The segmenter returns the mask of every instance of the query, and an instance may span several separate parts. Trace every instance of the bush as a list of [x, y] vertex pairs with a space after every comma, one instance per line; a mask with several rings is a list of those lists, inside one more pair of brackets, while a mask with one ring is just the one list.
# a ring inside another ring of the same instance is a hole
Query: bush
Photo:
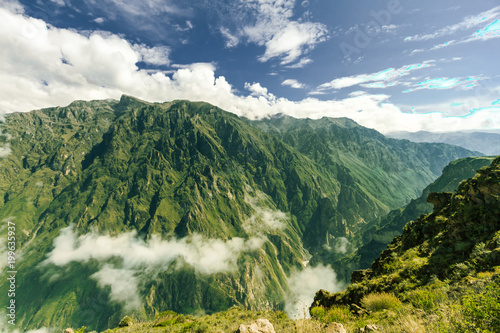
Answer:
[[352, 315], [348, 307], [349, 306], [333, 306], [333, 307], [329, 309], [325, 317], [325, 321], [329, 323], [332, 322], [338, 322], [343, 323], [347, 322], [352, 319]]
[[388, 293], [382, 292], [384, 293], [373, 293], [366, 296], [361, 300], [361, 305], [366, 309], [370, 311], [380, 311], [385, 309], [390, 310], [397, 309], [402, 305], [400, 300], [392, 293]]
[[325, 310], [322, 306], [318, 306], [320, 307], [315, 307], [311, 308], [310, 313], [312, 318], [323, 321], [324, 320], [326, 311]]

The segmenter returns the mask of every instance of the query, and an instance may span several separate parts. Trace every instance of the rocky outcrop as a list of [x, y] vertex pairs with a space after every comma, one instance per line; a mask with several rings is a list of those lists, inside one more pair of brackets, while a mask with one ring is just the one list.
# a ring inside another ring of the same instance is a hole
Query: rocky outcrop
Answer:
[[327, 325], [325, 329], [325, 333], [347, 333], [347, 332], [341, 323], [332, 322]]
[[275, 333], [275, 331], [273, 325], [266, 319], [259, 319], [253, 323], [249, 325], [247, 325], [241, 324], [236, 332], [237, 333]]
[[443, 207], [450, 203], [451, 198], [453, 194], [449, 192], [441, 193], [432, 192], [428, 195], [427, 202], [430, 203], [434, 205], [434, 211], [438, 211]]

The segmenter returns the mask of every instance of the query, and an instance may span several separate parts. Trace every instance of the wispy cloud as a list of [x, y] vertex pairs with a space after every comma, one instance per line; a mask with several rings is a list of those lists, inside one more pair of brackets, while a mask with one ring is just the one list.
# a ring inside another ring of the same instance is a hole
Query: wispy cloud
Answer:
[[332, 89], [336, 90], [359, 85], [368, 88], [383, 88], [399, 84], [398, 79], [408, 75], [413, 71], [433, 66], [434, 66], [435, 61], [431, 61], [403, 66], [397, 69], [391, 68], [379, 72], [368, 74], [363, 74], [335, 79], [329, 82], [323, 84], [318, 87], [318, 91]]
[[315, 293], [320, 289], [324, 289], [331, 292], [337, 292], [343, 290], [345, 286], [337, 281], [335, 271], [329, 266], [319, 265], [315, 267], [307, 267], [301, 271], [293, 271], [288, 278], [289, 290], [285, 303], [285, 312], [292, 318], [297, 319], [304, 318], [304, 315], [309, 318], [309, 313], [308, 309], [313, 302]]
[[429, 78], [423, 81], [417, 83], [411, 88], [402, 92], [407, 93], [419, 90], [425, 89], [432, 90], [432, 89], [443, 90], [452, 89], [457, 87], [461, 87], [464, 89], [471, 89], [476, 87], [481, 78], [476, 77], [460, 78], [449, 78], [446, 77], [442, 78]]
[[290, 86], [291, 88], [300, 89], [304, 89], [305, 87], [306, 86], [302, 83], [301, 83], [295, 79], [285, 79], [281, 84], [281, 85], [286, 86]]
[[500, 16], [500, 5], [487, 11], [481, 13], [477, 15], [466, 17], [463, 21], [456, 24], [447, 26], [428, 34], [409, 36], [404, 39], [405, 42], [419, 41], [423, 41], [435, 39], [440, 37], [452, 35], [460, 31], [467, 30], [481, 26], [485, 26], [485, 23], [490, 22]]

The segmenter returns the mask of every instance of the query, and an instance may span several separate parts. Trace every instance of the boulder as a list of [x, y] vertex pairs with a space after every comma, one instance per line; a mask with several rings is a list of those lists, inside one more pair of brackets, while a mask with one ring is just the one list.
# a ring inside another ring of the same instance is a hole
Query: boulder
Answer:
[[327, 325], [325, 329], [325, 333], [347, 333], [347, 332], [341, 323], [332, 322]]
[[253, 323], [249, 325], [247, 325], [241, 324], [236, 332], [237, 333], [275, 333], [275, 331], [273, 325], [266, 319], [259, 319]]

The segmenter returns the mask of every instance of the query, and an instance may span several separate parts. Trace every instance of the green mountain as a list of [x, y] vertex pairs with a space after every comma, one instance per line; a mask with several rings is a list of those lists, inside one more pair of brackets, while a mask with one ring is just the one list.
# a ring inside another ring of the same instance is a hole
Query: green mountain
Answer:
[[494, 157], [473, 157], [456, 160], [452, 162], [444, 168], [441, 176], [423, 190], [422, 195], [418, 198], [410, 201], [405, 207], [398, 209], [392, 211], [388, 214], [371, 222], [372, 226], [363, 233], [362, 240], [362, 245], [357, 249], [350, 247], [353, 252], [339, 259], [339, 255], [326, 250], [320, 251], [311, 259], [311, 263], [321, 262], [321, 263], [330, 263], [337, 274], [337, 278], [348, 284], [351, 280], [351, 275], [353, 271], [369, 268], [373, 262], [394, 238], [402, 233], [404, 226], [409, 222], [416, 219], [423, 214], [428, 214], [432, 212], [433, 205], [426, 200], [431, 192], [451, 192], [455, 191], [461, 181], [465, 180], [474, 176], [479, 169], [488, 165], [493, 161]]
[[323, 291], [317, 293], [313, 306], [326, 308], [330, 308], [345, 304], [355, 304], [362, 305], [366, 308], [388, 308], [396, 305], [395, 297], [424, 312], [435, 314], [434, 326], [441, 325], [439, 331], [496, 332], [500, 331], [500, 323], [498, 313], [500, 306], [499, 292], [500, 286], [500, 157], [497, 157], [490, 166], [480, 169], [476, 176], [460, 183], [455, 193], [430, 193], [428, 200], [434, 204], [433, 213], [422, 216], [406, 225], [401, 236], [397, 236], [382, 254], [375, 260], [370, 269], [358, 273], [353, 282], [344, 292], [333, 294]]
[[[280, 138], [285, 142], [327, 169], [340, 180], [345, 188], [356, 185], [369, 197], [382, 203], [388, 210], [400, 208], [411, 200], [419, 196], [424, 188], [441, 174], [442, 170], [449, 162], [460, 158], [472, 156], [470, 151], [459, 147], [442, 144], [417, 144], [404, 140], [397, 140], [388, 138], [374, 130], [363, 127], [348, 118], [331, 119], [326, 117], [318, 120], [304, 119], [297, 119], [286, 116], [282, 116], [253, 122], [255, 126]], [[358, 193], [353, 193], [347, 200], [355, 197]], [[475, 152], [474, 156], [481, 156], [481, 153]]]
[[[125, 312], [143, 318], [167, 309], [185, 313], [220, 311], [236, 305], [251, 309], [282, 308], [287, 294], [287, 277], [293, 269], [301, 269], [313, 253], [330, 239], [344, 238], [351, 241], [365, 229], [366, 222], [386, 213], [391, 205], [410, 198], [410, 191], [397, 200], [377, 196], [373, 188], [382, 178], [369, 182], [370, 173], [355, 179], [351, 174], [363, 174], [367, 164], [356, 169], [351, 164], [374, 159], [371, 163], [383, 163], [384, 176], [392, 170], [402, 170], [398, 182], [408, 178], [419, 179], [410, 185], [416, 189], [433, 177], [434, 168], [473, 152], [446, 145], [428, 145], [434, 154], [404, 157], [418, 162], [399, 165], [395, 157], [404, 149], [420, 153], [419, 145], [405, 143], [386, 160], [386, 150], [377, 150], [378, 141], [397, 147], [398, 140], [385, 140], [380, 134], [353, 124], [346, 126], [345, 148], [352, 146], [359, 156], [349, 155], [356, 162], [333, 165], [307, 156], [292, 145], [283, 142], [280, 135], [267, 133], [229, 113], [208, 104], [180, 101], [158, 104], [123, 96], [120, 101], [75, 102], [68, 106], [9, 115], [1, 129], [8, 135], [11, 153], [0, 160], [0, 219], [3, 223], [2, 236], [6, 236], [8, 222], [15, 223], [17, 260], [16, 293], [17, 324], [23, 328], [88, 325], [91, 330], [115, 326]], [[5, 302], [9, 284], [3, 278], [0, 284], [0, 299]], [[365, 131], [374, 137], [372, 141], [363, 139]], [[321, 128], [309, 128], [312, 134]]]

